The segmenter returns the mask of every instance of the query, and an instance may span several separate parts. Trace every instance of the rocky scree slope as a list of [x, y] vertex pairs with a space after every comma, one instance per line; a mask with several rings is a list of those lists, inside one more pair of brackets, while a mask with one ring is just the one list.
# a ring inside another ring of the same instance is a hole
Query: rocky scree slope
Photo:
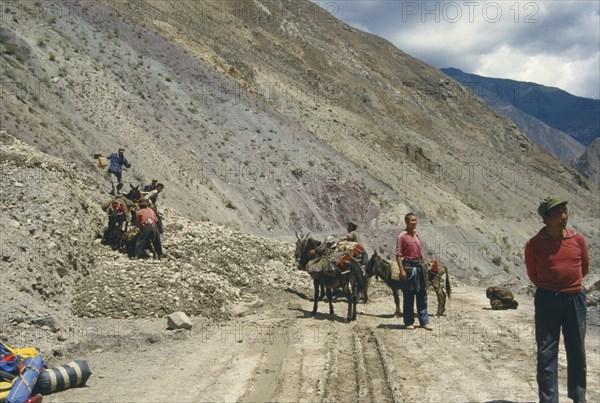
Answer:
[[309, 290], [311, 285], [307, 274], [296, 270], [293, 255], [293, 243], [262, 239], [215, 224], [194, 222], [169, 209], [165, 209], [165, 233], [163, 237], [167, 258], [162, 260], [133, 260], [100, 244], [97, 234], [101, 232], [106, 223], [105, 213], [99, 207], [107, 198], [90, 177], [76, 171], [74, 166], [35, 150], [4, 131], [0, 131], [0, 151], [2, 172], [1, 213], [1, 258], [0, 329], [3, 339], [12, 340], [14, 345], [33, 343], [50, 355], [60, 350], [78, 318], [108, 317], [133, 319], [159, 317], [181, 310], [189, 315], [221, 320], [259, 307], [273, 289]]
[[[68, 158], [94, 172], [89, 154], [124, 146], [135, 166], [126, 179], [137, 184], [158, 176], [168, 184], [174, 208], [194, 218], [223, 223], [256, 233], [289, 234], [294, 228], [316, 231], [341, 230], [350, 213], [365, 224], [378, 217], [380, 222], [400, 220], [391, 201], [441, 223], [464, 223], [506, 216], [514, 206], [535, 204], [540, 196], [557, 187], [577, 198], [590, 198], [583, 179], [568, 167], [559, 165], [558, 175], [553, 159], [538, 150], [513, 124], [472, 97], [471, 92], [433, 68], [405, 54], [381, 38], [351, 28], [312, 2], [243, 2], [239, 10], [217, 2], [107, 1], [78, 7], [59, 2], [6, 4], [3, 42], [16, 44], [15, 55], [2, 55], [2, 68], [7, 71], [5, 126], [18, 137], [50, 153]], [[456, 213], [449, 215], [440, 205], [452, 205]]]
[[[106, 1], [91, 3], [40, 2], [5, 2], [0, 37], [5, 44], [14, 44], [14, 53], [2, 53], [0, 67], [4, 71], [2, 125], [17, 137], [47, 153], [74, 163], [105, 191], [109, 189], [105, 176], [95, 166], [90, 154], [124, 146], [134, 167], [125, 174], [126, 183], [145, 183], [156, 176], [167, 184], [161, 199], [170, 208], [193, 219], [218, 223], [254, 234], [289, 237], [293, 230], [340, 234], [348, 217], [358, 220], [368, 247], [391, 251], [407, 210], [419, 213], [423, 234], [444, 251], [440, 257], [465, 279], [503, 281], [517, 276], [523, 279], [522, 242], [541, 225], [534, 208], [542, 197], [552, 192], [570, 198], [579, 229], [590, 237], [591, 246], [598, 244], [598, 213], [591, 208], [598, 195], [584, 178], [532, 144], [511, 122], [488, 108], [468, 90], [433, 68], [411, 57], [381, 38], [353, 29], [309, 1], [237, 2], [241, 9], [229, 8], [229, 2], [167, 1]], [[481, 250], [492, 244], [495, 250], [472, 261], [467, 253], [474, 241]], [[462, 251], [445, 253], [446, 246], [458, 244]]]

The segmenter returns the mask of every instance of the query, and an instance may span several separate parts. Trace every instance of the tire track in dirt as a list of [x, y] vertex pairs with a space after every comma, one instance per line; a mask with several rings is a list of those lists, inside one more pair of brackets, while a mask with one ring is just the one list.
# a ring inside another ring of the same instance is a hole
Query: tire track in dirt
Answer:
[[324, 386], [323, 385], [324, 391], [323, 402], [331, 402], [344, 401], [346, 400], [340, 400], [339, 396], [340, 382], [345, 380], [343, 372], [340, 377], [341, 370], [339, 362], [340, 353], [338, 349], [343, 340], [330, 338], [325, 344], [326, 353], [328, 358], [326, 362]]
[[329, 339], [328, 349], [334, 352], [330, 374], [327, 385], [328, 394], [325, 401], [356, 401], [360, 399], [362, 389], [362, 395], [368, 396], [368, 380], [367, 373], [362, 352], [362, 345], [357, 347], [358, 339], [357, 334], [358, 328], [356, 324], [339, 324], [338, 337]]
[[368, 401], [392, 401], [392, 395], [384, 365], [380, 352], [377, 348], [374, 336], [369, 330], [361, 326], [360, 330], [355, 334], [355, 344], [359, 352], [357, 356], [359, 364], [364, 363], [365, 374], [366, 378], [359, 383], [359, 388], [362, 382], [364, 386], [359, 390], [363, 396], [368, 396]]
[[374, 339], [381, 364], [383, 367], [387, 386], [391, 395], [392, 400], [396, 402], [404, 401], [405, 400], [402, 394], [402, 387], [398, 379], [398, 374], [392, 358], [385, 345], [381, 337], [376, 334], [373, 330], [369, 328], [368, 331]]
[[358, 402], [363, 402], [373, 400], [372, 389], [369, 383], [369, 375], [365, 358], [363, 344], [360, 337], [356, 332], [353, 336], [354, 346], [354, 351], [356, 363], [356, 380], [358, 392]]
[[288, 355], [287, 351], [289, 346], [281, 337], [273, 337], [271, 342], [262, 346], [261, 357], [259, 363], [255, 368], [249, 381], [250, 385], [249, 389], [239, 401], [245, 402], [272, 401], [282, 381], [284, 361]]
[[276, 388], [273, 399], [268, 399], [272, 401], [299, 401], [303, 378], [302, 374], [303, 368], [303, 350], [297, 346], [293, 346], [293, 348], [288, 349], [288, 355], [282, 363], [280, 379]]
[[299, 394], [300, 401], [322, 401], [325, 393], [324, 384], [326, 380], [324, 378], [330, 358], [330, 352], [324, 350], [320, 343], [304, 343], [302, 350], [302, 367]]

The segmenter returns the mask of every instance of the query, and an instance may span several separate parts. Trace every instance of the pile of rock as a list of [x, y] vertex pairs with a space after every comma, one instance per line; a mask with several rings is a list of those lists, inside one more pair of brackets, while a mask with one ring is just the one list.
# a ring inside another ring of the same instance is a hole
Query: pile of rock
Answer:
[[194, 223], [167, 209], [164, 214], [165, 230], [162, 243], [168, 258], [160, 260], [133, 260], [106, 247], [97, 251], [96, 260], [104, 262], [78, 285], [73, 304], [74, 314], [83, 317], [108, 317], [119, 318], [162, 317], [176, 311], [182, 311], [191, 316], [200, 315], [215, 318], [221, 318], [230, 316], [230, 308], [246, 294], [264, 294], [274, 288], [284, 289], [289, 287], [303, 289], [310, 285], [309, 277], [295, 268], [293, 244], [268, 240], [209, 223]]

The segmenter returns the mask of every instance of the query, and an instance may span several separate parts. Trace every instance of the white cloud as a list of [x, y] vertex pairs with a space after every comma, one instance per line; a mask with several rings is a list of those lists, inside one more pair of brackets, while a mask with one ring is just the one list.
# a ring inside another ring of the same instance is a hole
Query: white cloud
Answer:
[[560, 55], [548, 54], [530, 54], [504, 46], [493, 52], [480, 57], [478, 66], [472, 73], [484, 76], [500, 78], [507, 78], [516, 80], [533, 82], [548, 86], [557, 87], [575, 95], [585, 94], [589, 97], [600, 98], [600, 89], [598, 81], [598, 72], [594, 72], [600, 62], [599, 54], [593, 55], [586, 59], [574, 59]]
[[357, 27], [385, 37], [402, 50], [437, 67], [456, 67], [469, 73], [534, 82], [549, 86], [557, 87], [579, 96], [600, 98], [600, 2], [594, 0], [558, 1], [392, 1], [356, 0], [339, 2], [336, 16]]

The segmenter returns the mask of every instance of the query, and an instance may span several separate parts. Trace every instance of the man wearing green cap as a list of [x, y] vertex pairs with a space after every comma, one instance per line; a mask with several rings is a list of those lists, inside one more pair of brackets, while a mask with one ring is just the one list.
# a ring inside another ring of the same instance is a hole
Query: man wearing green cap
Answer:
[[567, 377], [568, 397], [575, 402], [586, 402], [586, 362], [585, 345], [586, 323], [586, 294], [581, 281], [589, 270], [589, 255], [586, 241], [583, 235], [567, 228], [568, 217], [567, 201], [554, 195], [543, 199], [538, 208], [538, 213], [542, 218], [545, 225], [525, 246], [525, 262], [529, 278], [537, 288], [534, 301], [537, 350], [537, 375], [538, 391], [540, 402], [559, 402], [558, 381], [558, 353], [561, 328], [567, 357]]

